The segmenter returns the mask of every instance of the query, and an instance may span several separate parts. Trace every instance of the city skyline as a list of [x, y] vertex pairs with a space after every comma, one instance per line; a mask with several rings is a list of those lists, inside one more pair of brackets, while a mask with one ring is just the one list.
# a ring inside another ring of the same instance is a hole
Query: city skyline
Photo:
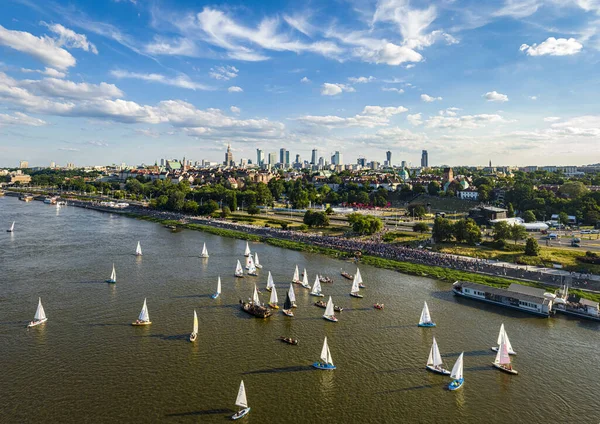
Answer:
[[100, 6], [77, 0], [67, 6], [52, 2], [36, 4], [23, 0], [8, 0], [0, 21], [0, 167], [15, 167], [21, 159], [35, 166], [47, 166], [50, 162], [89, 165], [113, 163], [152, 163], [162, 157], [183, 157], [221, 162], [230, 143], [234, 159], [255, 159], [257, 147], [269, 158], [285, 147], [290, 163], [296, 155], [311, 162], [314, 147], [326, 161], [338, 150], [352, 164], [359, 155], [383, 163], [389, 150], [394, 164], [419, 162], [423, 149], [432, 154], [429, 165], [484, 165], [489, 162], [507, 165], [582, 165], [599, 162], [600, 117], [596, 105], [600, 90], [596, 80], [600, 43], [597, 22], [600, 6], [592, 2], [492, 1], [476, 7], [467, 1], [417, 3], [404, 0], [324, 2], [316, 2], [300, 7], [291, 2], [272, 4], [229, 2], [220, 3], [108, 1]]

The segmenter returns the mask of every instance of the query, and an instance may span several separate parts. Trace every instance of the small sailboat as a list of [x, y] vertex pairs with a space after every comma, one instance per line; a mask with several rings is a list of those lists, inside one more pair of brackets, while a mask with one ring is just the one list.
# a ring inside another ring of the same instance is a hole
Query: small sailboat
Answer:
[[296, 284], [301, 284], [302, 282], [302, 280], [300, 278], [299, 272], [298, 265], [296, 265], [293, 277], [292, 282]]
[[245, 252], [244, 256], [247, 257], [249, 257], [251, 254], [250, 247], [249, 249], [249, 244], [247, 241], [246, 245]]
[[15, 221], [14, 220], [10, 228], [6, 230], [6, 231], [10, 233], [14, 232]]
[[48, 320], [41, 302], [41, 298], [39, 298], [37, 309], [33, 320], [28, 325], [29, 328], [45, 323]]
[[357, 272], [354, 277], [352, 286], [351, 290], [350, 295], [357, 298], [363, 298], [363, 294], [362, 296], [359, 292], [359, 282], [358, 278], [360, 274]]
[[286, 299], [284, 303], [282, 311], [286, 316], [293, 317], [294, 315], [292, 311], [292, 306], [293, 308], [292, 302], [290, 298], [290, 295], [289, 290], [286, 294]]
[[304, 269], [303, 277], [301, 285], [305, 288], [310, 289], [311, 287], [309, 284], [306, 269]]
[[142, 256], [142, 251], [140, 241], [138, 241], [135, 254], [137, 256]]
[[444, 375], [450, 375], [451, 372], [443, 368], [443, 362], [439, 350], [435, 337], [433, 337], [433, 343], [429, 355], [426, 367], [427, 370]]
[[497, 347], [492, 347], [491, 350], [495, 352], [498, 352], [502, 339], [503, 336], [507, 347], [509, 356], [510, 355], [516, 355], [516, 353], [513, 349], [509, 339], [505, 330], [504, 324], [502, 322], [501, 326], [497, 341], [498, 345]]
[[463, 363], [464, 351], [458, 358], [452, 369], [451, 376], [454, 380], [449, 384], [448, 389], [452, 391], [459, 389], [463, 386], [464, 382], [463, 371]]
[[421, 327], [435, 327], [436, 325], [432, 320], [430, 314], [428, 306], [426, 302], [424, 302], [424, 306], [421, 314], [420, 319], [418, 326]]
[[278, 298], [275, 286], [273, 286], [271, 290], [269, 305], [272, 309], [279, 309], [279, 306], [277, 305], [278, 301]]
[[313, 363], [313, 367], [323, 370], [335, 370], [337, 367], [333, 364], [331, 354], [328, 345], [327, 341], [327, 337], [325, 337], [323, 346], [320, 357], [320, 361]]
[[241, 264], [239, 260], [237, 260], [237, 263], [235, 273], [235, 277], [239, 278], [243, 278], [244, 276], [244, 272]]
[[315, 281], [313, 285], [312, 289], [310, 293], [312, 296], [323, 297], [324, 297], [324, 294], [321, 293], [321, 287], [320, 280], [318, 275], [316, 275]]
[[204, 242], [202, 251], [200, 255], [201, 258], [209, 258], [209, 254], [206, 246], [206, 242], [205, 244]]
[[212, 299], [214, 299], [218, 298], [221, 293], [221, 280], [219, 275], [217, 285], [217, 291], [212, 295], [211, 296]]
[[295, 292], [294, 291], [293, 284], [290, 284], [290, 287], [288, 291], [288, 295], [290, 299], [292, 308], [296, 308], [297, 307], [296, 302]]
[[254, 264], [256, 268], [261, 269], [262, 269], [262, 265], [260, 264], [257, 252], [255, 252], [254, 259]]
[[249, 261], [249, 266], [247, 267], [248, 271], [247, 274], [251, 276], [257, 276], [257, 270], [254, 263], [252, 256], [250, 256], [248, 257]]
[[493, 361], [493, 366], [498, 369], [507, 373], [515, 375], [519, 373], [515, 370], [514, 370], [512, 366], [511, 361], [508, 350], [508, 346], [504, 337], [501, 337], [501, 341], [494, 363]]
[[359, 268], [358, 270], [358, 266], [356, 272], [355, 277], [358, 281], [358, 287], [361, 288], [365, 288], [365, 284], [364, 286], [363, 281]]
[[252, 256], [247, 256], [245, 262], [245, 268], [248, 269], [249, 269], [251, 264], [253, 264], [253, 260]]
[[151, 323], [149, 316], [146, 299], [144, 301], [143, 307], [139, 315], [138, 319], [134, 322], [131, 324], [134, 326], [141, 326], [150, 325]]
[[274, 287], [274, 281], [271, 272], [269, 271], [268, 275], [268, 279], [266, 287], [267, 292], [268, 291], [272, 291], [272, 290]]
[[109, 279], [105, 281], [108, 283], [116, 283], [116, 272], [115, 267], [113, 262], [113, 266], [111, 275]]
[[253, 305], [258, 307], [262, 306], [260, 300], [260, 299], [256, 285], [255, 285], [253, 293], [252, 302]]
[[331, 296], [330, 296], [328, 300], [325, 312], [323, 316], [324, 319], [334, 322], [338, 322], [338, 320], [336, 316], [335, 315], [334, 307]]
[[235, 420], [239, 419], [249, 413], [251, 408], [248, 405], [245, 388], [243, 380], [242, 379], [239, 389], [235, 404], [236, 405], [243, 409], [241, 409], [231, 417]]
[[192, 333], [191, 333], [189, 338], [190, 342], [192, 342], [196, 341], [198, 333], [198, 319], [197, 315], [196, 310], [194, 310], [194, 314], [193, 329]]

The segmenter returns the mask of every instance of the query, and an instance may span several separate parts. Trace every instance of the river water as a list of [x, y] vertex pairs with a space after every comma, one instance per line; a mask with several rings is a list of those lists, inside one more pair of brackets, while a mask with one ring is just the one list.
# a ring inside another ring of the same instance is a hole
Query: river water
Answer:
[[[0, 198], [0, 394], [0, 423], [163, 422], [224, 422], [236, 409], [234, 404], [240, 380], [244, 379], [251, 412], [244, 420], [248, 423], [355, 423], [378, 422], [435, 423], [524, 422], [599, 423], [598, 394], [600, 387], [599, 324], [561, 317], [544, 319], [452, 296], [449, 284], [365, 266], [360, 268], [366, 285], [363, 299], [349, 298], [350, 283], [339, 276], [340, 267], [354, 273], [353, 264], [325, 257], [281, 249], [259, 243], [250, 243], [264, 266], [259, 277], [236, 280], [233, 276], [236, 259], [243, 259], [245, 242], [187, 230], [173, 233], [157, 224], [73, 207], [58, 208], [35, 201], [28, 204], [9, 197]], [[264, 288], [268, 269], [272, 271], [282, 304], [296, 264], [308, 269], [311, 284], [317, 271], [334, 278], [334, 285], [323, 284], [323, 291], [344, 308], [337, 323], [326, 322], [307, 290], [295, 285], [299, 306], [293, 319], [276, 312], [269, 320], [258, 320], [240, 311], [237, 300], [250, 297], [254, 282]], [[465, 351], [465, 385], [458, 393], [445, 390], [450, 378], [429, 374], [424, 368], [433, 335], [450, 369], [459, 354]], [[519, 376], [506, 375], [491, 367], [493, 346], [502, 322], [518, 355], [513, 362]], [[336, 371], [313, 370], [309, 364], [318, 359], [324, 336], [328, 338]], [[40, 295], [50, 321], [28, 331], [25, 324], [33, 318]], [[423, 329], [416, 327], [423, 302], [427, 301], [437, 328]], [[153, 325], [133, 328], [129, 323], [136, 319], [146, 297]], [[189, 343], [194, 308], [199, 315], [200, 327], [197, 343]], [[290, 346], [276, 340], [280, 334], [299, 338], [299, 346]], [[224, 292], [218, 300], [210, 300], [220, 274]], [[117, 285], [106, 284], [113, 262], [117, 270]], [[198, 258], [203, 241], [207, 243], [210, 259]], [[140, 239], [144, 253], [141, 259], [132, 255]], [[14, 219], [17, 223], [13, 235], [3, 231]], [[375, 302], [386, 303], [383, 311], [372, 309]]]

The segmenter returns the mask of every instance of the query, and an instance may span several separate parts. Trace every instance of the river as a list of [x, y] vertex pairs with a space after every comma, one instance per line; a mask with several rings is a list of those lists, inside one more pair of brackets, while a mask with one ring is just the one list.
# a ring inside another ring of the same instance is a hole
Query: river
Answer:
[[[234, 404], [240, 380], [244, 379], [251, 412], [243, 421], [247, 423], [319, 423], [400, 422], [413, 423], [600, 422], [597, 397], [600, 388], [599, 323], [561, 317], [545, 319], [452, 296], [449, 284], [362, 265], [361, 270], [366, 287], [363, 300], [349, 297], [350, 282], [339, 277], [340, 267], [354, 273], [353, 264], [322, 256], [286, 250], [259, 243], [250, 243], [264, 267], [259, 276], [236, 280], [233, 276], [236, 259], [242, 260], [246, 242], [188, 230], [173, 232], [157, 224], [73, 207], [58, 208], [35, 201], [26, 203], [9, 197], [0, 198], [0, 394], [0, 423], [223, 422], [237, 409]], [[334, 278], [334, 285], [323, 284], [323, 292], [346, 309], [338, 314], [339, 323], [326, 322], [307, 290], [295, 285], [298, 306], [292, 319], [277, 312], [267, 320], [255, 319], [239, 310], [238, 299], [250, 297], [254, 282], [264, 288], [270, 269], [282, 304], [296, 264], [308, 269], [311, 285], [316, 271]], [[444, 389], [451, 379], [424, 371], [432, 336], [436, 337], [448, 369], [461, 352], [465, 351], [465, 386], [456, 393]], [[512, 377], [490, 367], [500, 323], [504, 323], [515, 351], [514, 366], [521, 374]], [[316, 371], [309, 366], [318, 359], [325, 335], [328, 339], [336, 371]], [[50, 321], [29, 331], [25, 326], [33, 317], [40, 296]], [[416, 327], [424, 300], [438, 326], [430, 330]], [[132, 327], [146, 297], [152, 326]], [[197, 343], [189, 343], [194, 308], [199, 316], [200, 328]], [[223, 280], [223, 294], [218, 300], [211, 300], [218, 274]], [[276, 339], [280, 334], [299, 338], [299, 346], [286, 345]], [[105, 284], [114, 262], [117, 272], [117, 285]], [[209, 247], [210, 259], [198, 258], [203, 242]], [[145, 256], [138, 258], [132, 254], [139, 239]], [[374, 302], [386, 303], [383, 311], [373, 309]], [[15, 220], [15, 233], [3, 232]]]

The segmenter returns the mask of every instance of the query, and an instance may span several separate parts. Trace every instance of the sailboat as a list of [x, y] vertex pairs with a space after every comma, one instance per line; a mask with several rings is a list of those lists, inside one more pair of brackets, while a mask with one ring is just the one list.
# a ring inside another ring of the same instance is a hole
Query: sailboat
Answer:
[[317, 273], [312, 289], [310, 293], [312, 296], [323, 297], [324, 297], [324, 294], [321, 293], [321, 288], [319, 276]]
[[253, 261], [253, 260], [252, 256], [247, 256], [245, 262], [245, 268], [248, 269]]
[[324, 319], [334, 322], [338, 322], [338, 320], [335, 315], [334, 307], [331, 296], [330, 296], [328, 300], [325, 312], [323, 316]]
[[492, 351], [497, 352], [498, 352], [502, 339], [503, 336], [507, 347], [509, 356], [510, 355], [516, 355], [516, 353], [513, 349], [511, 344], [504, 327], [504, 325], [502, 322], [501, 326], [497, 341], [498, 345], [497, 347], [491, 347]]
[[116, 272], [115, 267], [113, 262], [113, 266], [111, 275], [109, 279], [105, 281], [108, 283], [116, 283]]
[[247, 241], [245, 251], [244, 257], [245, 256], [247, 257], [251, 255], [251, 252], [249, 247], [249, 243]]
[[149, 316], [146, 299], [144, 301], [143, 307], [139, 315], [138, 319], [134, 322], [131, 324], [134, 326], [139, 326], [150, 325], [151, 323]]
[[430, 315], [428, 306], [426, 302], [424, 302], [424, 306], [421, 315], [420, 320], [418, 326], [421, 327], [435, 327], [436, 325], [432, 320]]
[[358, 281], [358, 287], [361, 288], [365, 288], [365, 284], [364, 286], [363, 281], [359, 268], [358, 270], [358, 266], [356, 272], [355, 277]]
[[295, 293], [293, 288], [293, 284], [290, 284], [290, 287], [288, 291], [288, 295], [290, 299], [292, 307], [295, 308], [297, 307]]
[[301, 285], [305, 288], [310, 289], [311, 287], [308, 282], [307, 272], [305, 268], [304, 270], [303, 277]]
[[244, 276], [244, 272], [242, 268], [242, 266], [239, 260], [237, 260], [237, 263], [235, 273], [235, 277], [239, 278], [243, 278]]
[[142, 251], [140, 241], [138, 241], [135, 254], [137, 256], [142, 256]]
[[28, 325], [28, 327], [33, 327], [44, 323], [48, 320], [41, 302], [41, 298], [39, 298], [39, 300], [36, 312], [33, 321], [31, 321]]
[[275, 286], [273, 286], [271, 290], [269, 305], [272, 309], [279, 309], [279, 306], [277, 305], [278, 301], [278, 298]]
[[363, 298], [363, 297], [359, 292], [359, 281], [358, 277], [360, 276], [359, 272], [357, 272], [354, 277], [350, 295], [357, 298]]
[[249, 264], [247, 267], [248, 271], [247, 274], [251, 276], [257, 276], [257, 270], [254, 263], [252, 256], [248, 256]]
[[6, 230], [7, 232], [12, 233], [14, 230], [15, 222], [14, 220], [10, 228]]
[[212, 299], [214, 299], [218, 298], [221, 293], [221, 280], [219, 275], [217, 285], [217, 291], [212, 295], [211, 296]]
[[262, 269], [262, 265], [260, 264], [257, 252], [255, 252], [254, 259], [254, 264], [256, 268], [261, 269]]
[[197, 314], [195, 309], [194, 311], [193, 331], [192, 333], [191, 333], [189, 338], [190, 342], [192, 342], [196, 341], [198, 333], [198, 319]]
[[296, 264], [294, 274], [292, 280], [293, 283], [297, 284], [301, 284], [302, 282], [302, 280], [300, 278], [298, 266]]
[[293, 306], [292, 302], [290, 298], [290, 294], [289, 290], [286, 294], [286, 298], [282, 311], [286, 316], [293, 317], [294, 315], [292, 311]]
[[209, 254], [206, 246], [206, 242], [205, 244], [204, 242], [202, 251], [200, 255], [201, 258], [209, 258]]
[[268, 275], [268, 279], [266, 287], [267, 292], [268, 291], [272, 291], [272, 290], [274, 287], [274, 283], [272, 275], [270, 271], [269, 271]]
[[258, 318], [266, 318], [272, 315], [272, 311], [269, 309], [261, 305], [260, 299], [258, 293], [258, 291], [255, 284], [253, 295], [251, 301], [247, 302], [240, 300], [240, 306], [243, 311], [253, 315]]
[[507, 373], [515, 375], [519, 373], [515, 370], [514, 370], [512, 366], [511, 361], [508, 350], [508, 346], [506, 342], [506, 338], [502, 336], [501, 339], [499, 348], [494, 363], [493, 361], [493, 366], [498, 369]]
[[327, 337], [325, 337], [323, 347], [320, 356], [320, 361], [313, 363], [313, 367], [323, 370], [335, 370], [336, 366], [333, 364], [331, 354], [328, 345], [327, 341]]
[[463, 386], [464, 382], [463, 371], [463, 363], [464, 351], [458, 358], [452, 369], [451, 376], [454, 380], [449, 384], [448, 389], [452, 391], [459, 389]]
[[241, 409], [231, 417], [235, 420], [239, 419], [249, 413], [251, 408], [248, 406], [245, 388], [243, 380], [242, 379], [239, 389], [235, 404], [236, 405], [243, 409]]
[[451, 372], [443, 368], [443, 362], [439, 350], [435, 337], [433, 337], [433, 343], [429, 355], [426, 367], [427, 370], [444, 375], [450, 375]]

